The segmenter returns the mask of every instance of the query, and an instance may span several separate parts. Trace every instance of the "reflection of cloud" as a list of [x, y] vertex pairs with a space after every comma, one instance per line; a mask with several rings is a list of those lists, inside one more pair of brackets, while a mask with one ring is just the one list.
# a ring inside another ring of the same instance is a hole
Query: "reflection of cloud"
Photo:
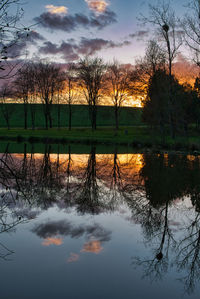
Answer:
[[111, 236], [111, 232], [105, 229], [99, 225], [98, 224], [94, 224], [89, 226], [83, 226], [85, 225], [77, 226], [77, 227], [65, 220], [62, 220], [58, 221], [49, 221], [35, 226], [32, 230], [35, 233], [41, 238], [45, 239], [50, 238], [55, 238], [55, 236], [69, 236], [73, 238], [78, 238], [84, 235], [85, 235], [87, 239], [89, 239], [93, 238], [98, 240], [101, 242], [105, 242], [110, 240]]
[[98, 254], [103, 250], [103, 246], [102, 248], [101, 245], [100, 241], [95, 240], [93, 241], [92, 241], [85, 243], [82, 250], [80, 251], [83, 252], [88, 252]]
[[54, 245], [58, 246], [62, 245], [63, 241], [63, 238], [46, 238], [42, 243], [43, 246], [47, 246]]
[[68, 8], [64, 6], [58, 6], [50, 5], [46, 5], [45, 7], [49, 13], [53, 14], [57, 14], [66, 15], [68, 11]]
[[79, 255], [75, 253], [70, 253], [70, 256], [67, 261], [69, 263], [75, 262], [79, 260]]
[[44, 238], [44, 239], [53, 237], [59, 235], [66, 235], [70, 234], [71, 228], [70, 224], [66, 221], [62, 220], [60, 221], [51, 221], [37, 225], [32, 231], [37, 234], [40, 238]]
[[88, 6], [90, 9], [91, 10], [98, 13], [102, 13], [106, 11], [106, 10], [109, 5], [109, 3], [103, 0], [85, 0], [85, 1], [88, 5]]

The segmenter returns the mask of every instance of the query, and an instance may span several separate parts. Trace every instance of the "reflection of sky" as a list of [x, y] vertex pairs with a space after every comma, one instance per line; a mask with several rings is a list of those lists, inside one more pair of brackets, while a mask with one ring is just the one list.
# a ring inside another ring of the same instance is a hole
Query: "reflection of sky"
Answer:
[[[141, 40], [137, 38], [131, 39], [129, 35], [137, 33], [138, 31], [145, 30], [141, 24], [139, 26], [137, 18], [140, 13], [146, 14], [148, 10], [147, 5], [148, 1], [144, 1], [128, 0], [124, 1], [120, 0], [108, 0], [109, 5], [108, 9], [116, 14], [117, 22], [109, 25], [100, 30], [93, 28], [84, 28], [80, 27], [72, 32], [60, 31], [62, 30], [54, 31], [42, 28], [39, 24], [35, 29], [47, 39], [47, 40], [58, 44], [62, 41], [66, 41], [72, 38], [78, 42], [81, 37], [89, 38], [91, 39], [100, 38], [106, 40], [117, 42], [122, 42], [126, 40], [130, 41], [131, 45], [126, 45], [122, 47], [103, 50], [96, 53], [98, 55], [105, 58], [107, 60], [112, 60], [113, 56], [123, 62], [129, 63], [133, 63], [135, 58], [143, 53], [147, 38], [141, 39]], [[45, 6], [49, 5], [60, 6], [65, 6], [68, 10], [68, 14], [73, 15], [79, 13], [87, 16], [91, 13], [85, 0], [71, 0], [59, 1], [35, 0], [37, 1], [28, 0], [24, 6], [25, 12], [25, 18], [24, 23], [32, 24], [34, 23], [33, 18], [37, 17], [44, 12], [46, 12]], [[173, 3], [174, 8], [181, 14], [184, 10], [182, 1], [176, 0]], [[150, 1], [152, 5], [157, 2], [156, 0]], [[34, 54], [38, 53], [35, 49]]]
[[[43, 298], [44, 294], [49, 298], [88, 298], [101, 298], [133, 299], [133, 293], [136, 298], [162, 298], [166, 299], [173, 298], [181, 299], [182, 285], [176, 282], [177, 274], [173, 269], [169, 269], [169, 275], [164, 276], [164, 281], [151, 284], [148, 280], [141, 280], [142, 270], [131, 265], [133, 256], [153, 258], [154, 254], [152, 248], [157, 246], [155, 241], [159, 243], [159, 238], [154, 240], [153, 245], [144, 246], [141, 225], [130, 221], [131, 212], [121, 206], [124, 212], [122, 215], [117, 212], [93, 216], [87, 215], [82, 216], [72, 211], [67, 213], [56, 208], [52, 208], [42, 213], [37, 219], [17, 228], [17, 232], [10, 235], [3, 235], [1, 241], [16, 252], [9, 263], [1, 261], [1, 272], [0, 276], [2, 283], [0, 292], [3, 298], [22, 298]], [[179, 206], [179, 217], [177, 217], [177, 207], [170, 209], [169, 218], [176, 216], [181, 225], [187, 220], [181, 216], [181, 206]], [[41, 238], [57, 234], [56, 238], [47, 237], [45, 242], [62, 239], [61, 245], [57, 246], [56, 242], [52, 242], [51, 246], [43, 246]], [[185, 298], [197, 299], [198, 290], [191, 297], [185, 296]], [[77, 228], [82, 228], [82, 233], [76, 234]], [[177, 226], [172, 220], [172, 227]]]
[[[1, 267], [0, 278], [2, 283], [0, 293], [3, 298], [53, 298], [99, 298], [115, 298], [119, 299], [140, 298], [145, 299], [154, 298], [182, 298], [183, 290], [186, 284], [177, 282], [177, 278], [187, 276], [190, 270], [190, 258], [188, 268], [178, 269], [177, 258], [180, 248], [184, 249], [179, 259], [184, 258], [188, 251], [183, 248], [189, 244], [195, 244], [195, 238], [198, 242], [200, 222], [199, 214], [192, 205], [189, 198], [173, 198], [176, 200], [165, 201], [157, 208], [153, 207], [142, 195], [137, 196], [134, 190], [133, 194], [126, 193], [122, 194], [117, 208], [112, 210], [104, 210], [95, 215], [86, 212], [82, 213], [78, 212], [78, 206], [75, 201], [73, 207], [68, 207], [63, 204], [68, 201], [62, 196], [63, 207], [60, 203], [60, 193], [57, 194], [57, 200], [49, 208], [47, 198], [45, 204], [40, 206], [40, 202], [36, 196], [31, 206], [27, 201], [16, 200], [16, 214], [14, 202], [10, 207], [13, 212], [11, 217], [18, 217], [21, 209], [25, 219], [27, 214], [28, 222], [24, 222], [14, 228], [17, 230], [9, 234], [1, 234], [0, 253], [3, 245], [16, 253], [11, 255], [12, 261], [8, 263], [0, 259]], [[179, 171], [180, 178], [189, 175], [194, 176], [194, 169], [198, 171], [199, 157], [187, 156], [184, 161], [178, 156], [165, 154], [161, 164], [160, 155], [151, 155], [150, 164], [153, 160], [155, 165], [157, 160], [162, 179], [162, 165], [166, 167], [170, 183], [172, 179], [169, 172], [177, 164], [177, 170], [181, 162], [185, 165], [186, 173]], [[145, 155], [119, 155], [121, 170], [129, 165], [130, 168], [136, 166], [140, 170], [145, 160]], [[90, 156], [72, 155], [73, 159], [78, 160], [76, 167], [85, 167]], [[23, 161], [21, 155], [12, 155], [12, 169], [18, 173], [16, 165], [21, 169], [20, 161]], [[97, 163], [109, 161], [108, 165], [112, 165], [114, 155], [102, 155], [96, 155]], [[200, 289], [197, 283], [196, 291], [190, 296], [184, 295], [186, 299], [198, 299]], [[162, 281], [158, 280], [151, 283], [149, 278], [155, 277], [157, 267], [161, 272]], [[159, 174], [153, 169], [149, 169], [149, 183]], [[159, 263], [156, 257], [162, 250], [164, 257]], [[140, 278], [145, 274], [146, 267], [151, 270], [145, 280]], [[190, 185], [184, 184], [180, 188], [190, 192]], [[64, 158], [68, 160], [68, 155], [59, 157], [61, 165]], [[195, 247], [198, 251], [198, 246], [190, 246], [188, 250], [192, 249], [192, 257]], [[161, 251], [163, 235], [166, 230], [165, 240]], [[56, 162], [56, 156], [52, 155], [49, 160]], [[168, 254], [169, 258], [167, 261], [167, 250], [168, 240], [170, 244]], [[43, 157], [36, 154], [37, 162]], [[194, 240], [187, 238], [192, 233]], [[146, 164], [150, 157], [149, 153], [146, 158]], [[83, 205], [88, 205], [81, 197]], [[27, 166], [30, 157], [27, 153]], [[197, 186], [194, 179], [191, 184]], [[102, 189], [102, 183], [97, 186]], [[37, 205], [40, 211], [35, 210]], [[72, 196], [76, 196], [75, 191]]]

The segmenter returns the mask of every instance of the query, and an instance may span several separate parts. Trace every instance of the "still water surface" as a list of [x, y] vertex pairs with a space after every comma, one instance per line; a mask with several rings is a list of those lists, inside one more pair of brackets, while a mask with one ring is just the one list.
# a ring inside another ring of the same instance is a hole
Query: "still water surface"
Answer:
[[47, 145], [44, 153], [28, 153], [25, 145], [23, 154], [9, 154], [9, 145], [0, 156], [0, 280], [0, 297], [6, 299], [64, 298], [75, 299], [114, 299], [189, 298], [194, 299], [199, 298], [200, 258], [200, 156], [170, 154], [119, 154], [117, 149], [108, 154], [97, 154], [97, 148], [91, 147], [87, 154], [74, 154], [69, 146], [64, 154], [51, 154], [51, 147]]

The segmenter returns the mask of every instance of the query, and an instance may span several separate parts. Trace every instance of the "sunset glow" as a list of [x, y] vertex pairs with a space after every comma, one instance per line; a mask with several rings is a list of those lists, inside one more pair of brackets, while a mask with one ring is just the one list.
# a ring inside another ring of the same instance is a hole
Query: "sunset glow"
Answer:
[[109, 3], [103, 0], [85, 0], [88, 5], [89, 8], [95, 12], [100, 13], [106, 12], [105, 11], [106, 9], [109, 5]]
[[64, 6], [58, 6], [50, 5], [46, 5], [45, 7], [49, 13], [50, 12], [51, 14], [55, 14], [66, 15], [68, 11], [68, 8]]

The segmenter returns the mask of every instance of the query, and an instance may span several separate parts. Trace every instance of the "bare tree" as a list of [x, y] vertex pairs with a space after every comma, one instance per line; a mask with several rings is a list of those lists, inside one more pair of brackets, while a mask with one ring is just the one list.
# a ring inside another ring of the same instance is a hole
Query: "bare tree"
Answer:
[[11, 97], [13, 97], [13, 91], [11, 87], [8, 83], [7, 83], [3, 85], [0, 91], [0, 104], [1, 110], [3, 117], [4, 118], [7, 125], [8, 131], [10, 128], [10, 119], [14, 111], [14, 109], [13, 105], [8, 104], [7, 99]]
[[13, 71], [17, 63], [12, 63], [11, 61], [6, 63], [9, 57], [9, 53], [10, 49], [17, 44], [19, 40], [23, 39], [29, 36], [30, 27], [25, 27], [19, 23], [22, 18], [24, 13], [21, 0], [1, 0], [0, 3], [0, 79], [8, 78], [13, 75]]
[[188, 2], [188, 10], [186, 14], [182, 20], [181, 21], [181, 25], [184, 30], [185, 34], [185, 39], [186, 43], [192, 51], [194, 53], [193, 58], [194, 62], [200, 67], [200, 1], [198, 0], [193, 0]]
[[67, 105], [68, 105], [68, 127], [70, 131], [72, 127], [72, 104], [74, 104], [74, 102], [77, 96], [77, 69], [75, 65], [76, 64], [70, 63], [67, 70], [66, 75], [66, 90], [65, 88], [66, 94], [65, 92], [66, 97], [65, 97]]
[[57, 86], [56, 88], [55, 101], [54, 101], [57, 105], [57, 125], [59, 130], [61, 126], [61, 106], [60, 101], [61, 101], [63, 97], [63, 93], [65, 85], [64, 80], [65, 80], [65, 76], [64, 72], [60, 72], [58, 76], [56, 86]]
[[27, 129], [28, 127], [28, 108], [29, 98], [30, 86], [32, 79], [32, 78], [30, 75], [30, 68], [28, 64], [25, 64], [22, 68], [18, 70], [16, 79], [14, 82], [15, 87], [16, 91], [16, 96], [22, 99], [23, 100], [24, 110], [24, 129]]
[[157, 70], [164, 69], [166, 68], [166, 55], [163, 50], [157, 42], [156, 40], [149, 40], [146, 48], [144, 57], [137, 59], [136, 62], [134, 70], [131, 72], [130, 77], [130, 83], [129, 85], [130, 93], [138, 94], [142, 96], [144, 105], [146, 102], [146, 97], [149, 85], [149, 80], [153, 77]]
[[103, 76], [106, 68], [102, 60], [103, 59], [97, 58], [92, 59], [86, 58], [79, 62], [78, 73], [78, 79], [80, 80], [80, 84], [88, 104], [91, 120], [92, 130], [96, 130], [97, 107], [99, 103], [100, 95], [100, 91], [102, 87], [103, 80]]
[[53, 127], [51, 112], [51, 107], [57, 92], [60, 91], [60, 85], [63, 78], [61, 70], [59, 67], [55, 66], [55, 64], [47, 62], [42, 62], [43, 61], [34, 64], [35, 82], [38, 95], [41, 99], [43, 104], [44, 109], [45, 121], [46, 129], [51, 128]]
[[128, 93], [129, 88], [129, 84], [130, 74], [129, 70], [124, 66], [119, 64], [119, 62], [115, 61], [110, 65], [108, 66], [108, 70], [107, 74], [108, 80], [108, 91], [114, 105], [115, 117], [115, 127], [117, 131], [119, 128], [119, 116], [120, 108], [125, 100], [127, 100], [129, 92]]
[[135, 70], [137, 77], [142, 84], [148, 84], [149, 78], [153, 76], [157, 70], [164, 69], [165, 69], [166, 65], [166, 55], [163, 50], [159, 45], [156, 40], [149, 40], [148, 43], [145, 53], [144, 57], [137, 60], [136, 61], [136, 68]]

